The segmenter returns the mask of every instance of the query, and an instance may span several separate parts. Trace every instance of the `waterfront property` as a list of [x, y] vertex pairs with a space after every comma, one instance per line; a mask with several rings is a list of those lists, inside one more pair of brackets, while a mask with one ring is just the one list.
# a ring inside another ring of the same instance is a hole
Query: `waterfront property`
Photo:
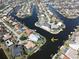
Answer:
[[22, 46], [18, 45], [15, 45], [10, 48], [12, 53], [12, 57], [15, 58], [20, 56], [23, 55], [23, 50]]
[[[42, 36], [42, 35], [39, 34], [39, 33], [37, 33], [34, 30], [32, 30], [27, 27], [21, 24], [16, 21], [10, 20], [12, 18], [5, 17], [1, 20], [4, 26], [10, 30], [10, 32], [6, 33], [3, 35], [4, 44], [7, 45], [5, 47], [7, 47], [9, 49], [8, 53], [10, 53], [11, 55], [7, 57], [16, 58], [20, 56], [23, 56], [24, 55], [24, 56], [30, 56], [40, 50], [41, 47], [46, 43], [46, 40], [45, 37]], [[22, 45], [23, 50], [20, 51], [24, 53], [21, 54], [19, 50], [17, 52], [16, 50], [18, 49], [18, 46], [15, 45]], [[16, 37], [14, 38], [14, 36], [13, 35], [15, 35]], [[16, 48], [14, 48], [14, 46], [16, 46]], [[8, 19], [9, 21], [7, 21]], [[2, 30], [2, 28], [1, 29]], [[10, 33], [10, 32], [12, 32]], [[20, 32], [18, 33], [18, 32]], [[14, 22], [15, 22], [15, 23]], [[19, 35], [20, 34], [20, 35]], [[12, 48], [13, 47], [13, 48]], [[5, 52], [6, 52], [6, 51]]]
[[[13, 44], [14, 46], [14, 42], [16, 38], [16, 36], [12, 33], [11, 32], [3, 23], [4, 22], [0, 22], [0, 43], [1, 47], [3, 50], [5, 54], [1, 56], [5, 56], [6, 54], [7, 58], [5, 58], [5, 59], [9, 58], [7, 59], [12, 59], [10, 58], [11, 56], [10, 57], [11, 54], [8, 50], [8, 48], [12, 46]], [[3, 59], [3, 58], [2, 57], [2, 59]]]
[[4, 16], [2, 20], [3, 20], [4, 24], [13, 32], [14, 32], [16, 36], [20, 36], [24, 31], [25, 28], [24, 28], [22, 24], [16, 21], [14, 21], [13, 22], [12, 17], [6, 16]]
[[[27, 19], [27, 17], [23, 19], [19, 18], [17, 19], [16, 15], [15, 14], [15, 12], [16, 12], [17, 12], [15, 9], [19, 10], [18, 9], [18, 7], [15, 8], [14, 6], [16, 6], [21, 5], [22, 2], [18, 3], [20, 2], [16, 2], [17, 1], [24, 1], [22, 0], [12, 0], [10, 1], [14, 1], [10, 4], [13, 5], [13, 9], [12, 13], [13, 12], [14, 15], [10, 21], [9, 19], [9, 24], [11, 25], [11, 22], [13, 24], [12, 25], [14, 26], [7, 27], [9, 26], [5, 26], [11, 30], [9, 31], [13, 31], [11, 32], [15, 33], [13, 34], [17, 36], [18, 33], [16, 35], [16, 32], [20, 32], [21, 34], [22, 32], [27, 33], [23, 30], [26, 30], [24, 28], [21, 30], [20, 31], [17, 29], [22, 29], [21, 28], [23, 27], [20, 27], [20, 26], [15, 23], [17, 22], [13, 23], [12, 22], [15, 21], [13, 20], [20, 20], [18, 21], [22, 20], [22, 22], [20, 22], [33, 29], [34, 29], [39, 33], [47, 38], [47, 41], [45, 45], [43, 45], [41, 49], [39, 49], [41, 50], [35, 53], [30, 56], [30, 59], [50, 59], [51, 58], [50, 55], [53, 54], [53, 56], [56, 52], [57, 54], [57, 52], [61, 45], [62, 46], [63, 45], [65, 40], [67, 40], [68, 36], [69, 35], [71, 31], [75, 31], [73, 29], [77, 26], [75, 25], [79, 25], [79, 19], [78, 18], [76, 19], [71, 20], [56, 12], [56, 9], [52, 10], [53, 11], [54, 11], [54, 15], [55, 15], [63, 21], [63, 22], [66, 26], [66, 27], [63, 32], [62, 30], [60, 33], [54, 35], [42, 29], [35, 26], [34, 25], [37, 20], [36, 16], [37, 18], [36, 11], [32, 5], [34, 11], [32, 15], [32, 17], [28, 17]], [[21, 42], [25, 42], [25, 39], [27, 41], [26, 39], [29, 39], [28, 42], [24, 44], [26, 45], [22, 45], [25, 47], [26, 50], [26, 48], [30, 50], [30, 48], [33, 48], [37, 46], [36, 43], [37, 41], [38, 43], [38, 39], [37, 38], [39, 37], [35, 37], [37, 36], [32, 33], [33, 32], [28, 32], [28, 33], [29, 34], [24, 36], [24, 34], [21, 38]], [[50, 41], [53, 36], [55, 39], [59, 39], [53, 42]], [[15, 44], [18, 42], [18, 38], [16, 43], [16, 41], [14, 41], [14, 45]], [[37, 1], [36, 0], [32, 3], [36, 3]], [[34, 37], [34, 40], [30, 39], [33, 37]], [[42, 11], [40, 12], [42, 12], [46, 13], [45, 12], [44, 10]], [[15, 58], [21, 59], [19, 58], [18, 57], [21, 57], [19, 56], [17, 57]], [[45, 7], [47, 7], [45, 6], [42, 8], [40, 9], [43, 9]], [[67, 49], [69, 48], [65, 49], [66, 53], [67, 51]], [[7, 56], [8, 54], [10, 52], [7, 52]], [[14, 46], [12, 45], [8, 47]], [[39, 3], [35, 4], [38, 5], [38, 4]], [[51, 16], [53, 14], [52, 12]], [[50, 23], [49, 21], [48, 25]], [[10, 53], [9, 57], [11, 55]], [[20, 58], [22, 59], [24, 59], [24, 58]], [[29, 38], [27, 37], [30, 36]], [[26, 54], [28, 55], [27, 52]], [[43, 5], [45, 5], [44, 3]], [[39, 6], [41, 7], [43, 6], [41, 6]], [[52, 7], [50, 8], [52, 9]], [[5, 25], [5, 23], [3, 24]], [[17, 31], [15, 30], [18, 30], [18, 31]], [[33, 41], [30, 41], [31, 40]]]
[[28, 3], [28, 5], [25, 1], [25, 3], [23, 3], [20, 9], [20, 11], [19, 9], [16, 15], [17, 17], [21, 18], [25, 18], [26, 17], [31, 16], [31, 9], [30, 11], [31, 7], [31, 3]]
[[[57, 15], [62, 20], [63, 20], [65, 25], [66, 25], [66, 27], [65, 30], [59, 33], [59, 34], [53, 35], [48, 33], [48, 32], [43, 30], [44, 30], [34, 26], [34, 22], [31, 22], [34, 21], [36, 18], [35, 17], [29, 19], [29, 20], [26, 18], [25, 19], [22, 19], [24, 24], [27, 26], [31, 28], [36, 29], [38, 33], [39, 32], [41, 35], [44, 35], [47, 38], [47, 43], [43, 46], [42, 50], [36, 53], [34, 55], [30, 56], [31, 59], [38, 59], [39, 58], [39, 59], [42, 59], [43, 58], [43, 59], [49, 59], [51, 57], [49, 56], [50, 54], [53, 53], [53, 55], [58, 52], [57, 51], [58, 51], [58, 48], [59, 46], [63, 45], [64, 41], [67, 40], [68, 37], [68, 34], [70, 34], [71, 31], [73, 31], [74, 28], [75, 28], [76, 25], [78, 25], [78, 22], [77, 22], [78, 20], [76, 20], [74, 21], [74, 20], [69, 20], [70, 19], [65, 18], [62, 16], [60, 14], [56, 12], [56, 10], [55, 11]], [[52, 42], [50, 41], [51, 37], [55, 37], [55, 38], [58, 38], [58, 40], [54, 42]], [[18, 21], [21, 21], [21, 19], [19, 19], [14, 16], [13, 17], [16, 18]], [[35, 16], [35, 14], [33, 14]], [[31, 26], [33, 24], [33, 26]], [[45, 55], [43, 56], [43, 55]], [[31, 26], [31, 27], [30, 26]], [[71, 28], [70, 28], [71, 27]], [[45, 56], [45, 57], [44, 57]]]
[[[51, 21], [47, 21], [49, 20], [44, 16], [46, 15], [42, 15], [38, 18], [40, 19], [35, 23], [35, 26], [39, 27], [53, 34], [57, 34], [62, 31], [63, 31], [63, 29], [65, 28], [65, 24], [64, 26], [63, 22], [56, 18], [57, 19], [53, 18], [52, 17]], [[45, 19], [45, 20], [44, 21], [44, 19]]]
[[57, 59], [79, 59], [79, 29], [78, 31], [79, 28], [77, 28], [77, 30], [73, 33], [69, 39], [69, 41], [68, 39], [62, 47], [61, 47], [59, 51], [52, 59], [56, 58]]
[[65, 17], [73, 19], [71, 18], [77, 18], [79, 15], [79, 8], [78, 10], [79, 4], [79, 0], [70, 0], [72, 1], [67, 0], [61, 1], [63, 0], [57, 1], [59, 0], [53, 0], [52, 2], [52, 0], [49, 2], [53, 4], [49, 4], [51, 5], [61, 14]]
[[[43, 3], [41, 3], [38, 5], [39, 7], [38, 20], [35, 24], [35, 26], [39, 27], [53, 34], [57, 34], [62, 31], [64, 31], [62, 30], [66, 27], [64, 23], [62, 22], [64, 21], [59, 21], [61, 20], [54, 16], [55, 15], [51, 12], [49, 12], [51, 11], [46, 7], [47, 6]], [[49, 10], [49, 11], [48, 13], [48, 9]], [[51, 13], [52, 13], [53, 14], [49, 14]], [[43, 13], [43, 11], [44, 11], [44, 12]]]
[[[20, 40], [19, 40], [18, 44], [22, 44], [25, 47], [24, 49], [26, 54], [27, 53], [27, 55], [31, 56], [33, 53], [37, 52], [40, 49], [40, 47], [42, 47], [46, 43], [46, 39], [44, 37], [39, 34], [29, 29], [29, 28], [26, 28], [25, 32], [27, 34], [27, 36], [25, 35], [22, 36], [22, 38], [20, 38]], [[23, 36], [27, 38], [23, 39]], [[23, 39], [23, 40], [22, 39]]]

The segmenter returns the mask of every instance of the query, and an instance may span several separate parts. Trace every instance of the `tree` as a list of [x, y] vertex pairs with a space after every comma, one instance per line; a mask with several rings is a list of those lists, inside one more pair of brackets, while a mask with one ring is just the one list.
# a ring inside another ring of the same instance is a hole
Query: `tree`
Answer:
[[20, 40], [26, 40], [28, 38], [24, 36], [22, 36], [21, 35]]

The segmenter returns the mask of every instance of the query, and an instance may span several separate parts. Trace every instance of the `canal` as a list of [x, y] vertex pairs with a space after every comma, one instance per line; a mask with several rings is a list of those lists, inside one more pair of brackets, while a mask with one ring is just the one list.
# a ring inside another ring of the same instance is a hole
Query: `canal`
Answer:
[[4, 52], [2, 48], [0, 48], [0, 59], [8, 59]]
[[[18, 21], [32, 29], [36, 30], [36, 32], [37, 32], [44, 36], [45, 38], [46, 36], [47, 41], [45, 45], [43, 47], [42, 46], [40, 50], [28, 58], [29, 59], [51, 59], [50, 55], [53, 54], [53, 55], [58, 52], [59, 47], [58, 49], [58, 47], [62, 46], [67, 39], [68, 39], [68, 35], [69, 35], [71, 31], [72, 33], [78, 24], [79, 26], [79, 17], [74, 19], [69, 19], [65, 17], [58, 12], [50, 5], [48, 5], [49, 9], [55, 14], [55, 16], [62, 20], [66, 27], [63, 31], [58, 34], [55, 35], [48, 32], [42, 29], [37, 27], [34, 25], [37, 20], [38, 20], [37, 13], [38, 13], [37, 10], [36, 5], [32, 5], [32, 16], [27, 17], [22, 19], [23, 18], [18, 18], [15, 14], [17, 13], [11, 13], [11, 16], [18, 20]], [[52, 37], [57, 38], [55, 39], [59, 39], [57, 41], [53, 42], [51, 40]]]

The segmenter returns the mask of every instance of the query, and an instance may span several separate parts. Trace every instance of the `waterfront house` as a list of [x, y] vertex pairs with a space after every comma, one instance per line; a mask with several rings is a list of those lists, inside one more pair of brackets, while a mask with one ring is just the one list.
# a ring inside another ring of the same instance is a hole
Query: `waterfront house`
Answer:
[[34, 48], [36, 45], [31, 41], [26, 41], [28, 42], [23, 45], [28, 49]]
[[11, 47], [12, 56], [15, 58], [21, 56], [23, 53], [23, 49], [21, 45], [15, 45]]
[[36, 34], [31, 34], [27, 37], [30, 39], [27, 39], [35, 42], [37, 42], [38, 38], [39, 38], [41, 37], [34, 35]]
[[78, 59], [79, 57], [78, 58], [79, 54], [78, 56], [78, 51], [74, 50], [76, 49], [70, 48], [69, 48], [67, 52], [65, 54], [64, 59]]

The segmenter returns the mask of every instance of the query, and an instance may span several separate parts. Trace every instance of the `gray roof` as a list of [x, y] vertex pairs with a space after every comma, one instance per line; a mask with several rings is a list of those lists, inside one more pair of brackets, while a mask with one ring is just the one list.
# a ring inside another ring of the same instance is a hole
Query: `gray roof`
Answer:
[[12, 46], [11, 51], [12, 49], [12, 56], [14, 57], [22, 55], [23, 49], [22, 51], [22, 46], [18, 46], [14, 45], [16, 46]]
[[79, 57], [78, 52], [78, 51], [75, 50], [71, 48], [70, 47], [68, 51], [67, 51], [65, 55], [71, 59], [78, 59], [78, 55]]

